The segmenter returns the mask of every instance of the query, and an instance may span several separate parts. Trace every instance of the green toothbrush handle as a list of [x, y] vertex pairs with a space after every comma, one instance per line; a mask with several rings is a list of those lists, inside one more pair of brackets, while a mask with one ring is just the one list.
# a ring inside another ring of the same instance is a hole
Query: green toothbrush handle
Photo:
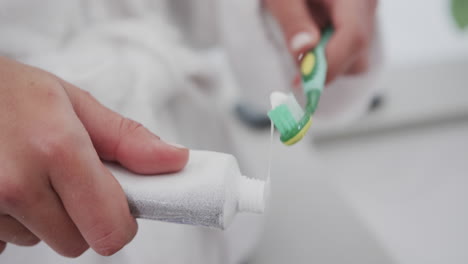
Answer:
[[302, 82], [305, 95], [307, 100], [306, 109], [307, 113], [312, 114], [314, 113], [318, 105], [319, 100], [325, 84], [328, 64], [327, 63], [325, 51], [326, 46], [334, 30], [328, 27], [322, 34], [321, 40], [317, 46], [312, 50], [308, 52], [302, 57], [301, 64]]

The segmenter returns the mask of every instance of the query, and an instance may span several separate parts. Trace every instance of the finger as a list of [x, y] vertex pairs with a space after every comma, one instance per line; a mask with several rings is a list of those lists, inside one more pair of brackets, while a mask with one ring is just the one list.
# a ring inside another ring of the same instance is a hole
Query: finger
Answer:
[[274, 0], [266, 0], [265, 3], [278, 22], [282, 30], [289, 49], [294, 58], [298, 58], [303, 53], [311, 49], [316, 46], [320, 39], [320, 29], [316, 21], [313, 17], [305, 0], [294, 0], [290, 1]]
[[[14, 218], [35, 235], [46, 243], [59, 254], [69, 257], [78, 257], [89, 247], [68, 215], [59, 199], [48, 183], [44, 181], [35, 181], [30, 183], [32, 188], [25, 187], [25, 185], [10, 183], [11, 194], [3, 200], [5, 201], [2, 206], [6, 212]], [[3, 218], [4, 223], [11, 223], [12, 233], [16, 228], [17, 232], [23, 230], [20, 226], [16, 225], [8, 218]], [[4, 241], [5, 237], [0, 238]]]
[[2, 251], [4, 251], [6, 247], [6, 243], [2, 241], [0, 241], [0, 254], [4, 252]]
[[358, 58], [356, 60], [349, 68], [345, 73], [347, 75], [355, 75], [364, 73], [368, 70], [369, 64], [368, 52], [366, 51], [365, 53]]
[[78, 139], [69, 141], [80, 143], [75, 145], [71, 143], [61, 145], [74, 146], [70, 149], [58, 150], [54, 156], [54, 161], [49, 172], [52, 185], [61, 199], [66, 210], [88, 244], [99, 254], [107, 256], [114, 254], [132, 240], [136, 233], [137, 229], [136, 221], [131, 215], [125, 195], [120, 185], [111, 174], [103, 165], [92, 146], [91, 141], [88, 137], [86, 141]]
[[0, 241], [6, 242], [22, 246], [31, 246], [37, 244], [40, 240], [22, 224], [10, 216], [6, 215], [0, 215]]
[[330, 2], [330, 6], [332, 21], [335, 31], [331, 38], [326, 50], [329, 68], [328, 70], [327, 81], [331, 81], [341, 74], [347, 71], [355, 62], [368, 48], [371, 32], [368, 21], [371, 15], [364, 1], [345, 1], [341, 0]]
[[103, 106], [88, 93], [70, 84], [65, 83], [67, 91], [73, 103], [75, 111], [87, 130], [97, 151], [101, 158], [108, 160], [117, 161], [132, 171], [143, 174], [153, 174], [179, 171], [185, 166], [188, 160], [189, 153], [188, 149], [175, 146], [165, 143], [143, 126], [131, 120], [127, 119]]

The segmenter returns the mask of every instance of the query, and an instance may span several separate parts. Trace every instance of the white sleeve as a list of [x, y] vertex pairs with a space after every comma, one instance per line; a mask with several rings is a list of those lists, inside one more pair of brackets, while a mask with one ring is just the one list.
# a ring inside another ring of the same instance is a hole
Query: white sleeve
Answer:
[[175, 124], [166, 121], [167, 117], [167, 106], [174, 97], [187, 92], [189, 88], [189, 75], [197, 72], [201, 66], [200, 58], [188, 49], [179, 36], [177, 31], [165, 18], [151, 17], [141, 17], [116, 20], [88, 26], [75, 34], [60, 48], [47, 53], [36, 54], [23, 59], [23, 62], [45, 69], [89, 92], [106, 106], [126, 116], [144, 124], [152, 131], [157, 131], [160, 136], [170, 138], [177, 134]]

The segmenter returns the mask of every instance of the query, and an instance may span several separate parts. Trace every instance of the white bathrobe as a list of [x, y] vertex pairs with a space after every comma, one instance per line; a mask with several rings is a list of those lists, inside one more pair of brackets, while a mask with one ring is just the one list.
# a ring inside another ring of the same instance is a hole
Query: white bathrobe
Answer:
[[[107, 107], [142, 123], [168, 142], [178, 142], [191, 148], [215, 150], [234, 154], [238, 159], [245, 174], [261, 178], [266, 176], [269, 131], [252, 131], [236, 118], [232, 110], [238, 99], [256, 106], [262, 111], [268, 109], [268, 94], [273, 90], [289, 89], [292, 66], [281, 43], [272, 31], [257, 2], [250, 0], [200, 0], [196, 1], [182, 0], [0, 0], [0, 54], [45, 69], [90, 92]], [[130, 244], [114, 256], [105, 259], [90, 250], [78, 259], [70, 260], [59, 256], [42, 243], [32, 248], [25, 248], [9, 245], [0, 258], [0, 263], [143, 263], [238, 263], [246, 259], [254, 248], [262, 229], [262, 216], [244, 215], [238, 217], [226, 232], [203, 228], [139, 220], [139, 232]], [[362, 112], [371, 94], [368, 75], [360, 79], [340, 80], [325, 92], [319, 110], [326, 119], [345, 121]], [[309, 155], [308, 143], [296, 148]]]

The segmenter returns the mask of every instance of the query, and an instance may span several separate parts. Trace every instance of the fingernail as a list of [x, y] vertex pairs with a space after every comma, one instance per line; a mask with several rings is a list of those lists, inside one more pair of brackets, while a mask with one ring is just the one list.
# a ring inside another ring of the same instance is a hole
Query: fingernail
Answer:
[[315, 38], [311, 33], [307, 32], [299, 32], [301, 33], [297, 33], [291, 40], [291, 43], [290, 43], [292, 51], [299, 51], [310, 45], [314, 43]]

